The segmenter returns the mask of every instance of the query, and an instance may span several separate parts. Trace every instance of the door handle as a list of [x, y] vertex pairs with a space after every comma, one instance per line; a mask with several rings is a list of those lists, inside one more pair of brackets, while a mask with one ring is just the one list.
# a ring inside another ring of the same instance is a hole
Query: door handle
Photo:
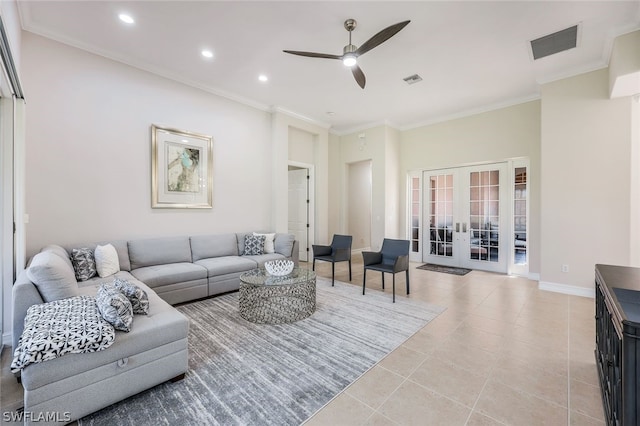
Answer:
[[463, 223], [462, 228], [462, 232], [465, 233], [467, 232], [467, 223]]
[[460, 232], [460, 224], [458, 221], [456, 224], [456, 232]]

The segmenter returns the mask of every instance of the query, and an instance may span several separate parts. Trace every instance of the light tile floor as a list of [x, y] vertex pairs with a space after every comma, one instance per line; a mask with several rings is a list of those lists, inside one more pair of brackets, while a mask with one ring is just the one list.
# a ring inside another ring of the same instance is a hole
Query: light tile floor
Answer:
[[[602, 407], [593, 352], [595, 344], [594, 300], [538, 290], [536, 281], [475, 270], [463, 277], [415, 269], [420, 264], [411, 264], [411, 298], [443, 306], [446, 310], [355, 382], [307, 422], [306, 426], [327, 425], [469, 425], [568, 425], [575, 426], [604, 425]], [[13, 410], [21, 406], [21, 388], [9, 372], [10, 350], [2, 350], [2, 367], [0, 385], [0, 411]], [[352, 284], [362, 286], [362, 256], [354, 256]], [[367, 288], [381, 290], [380, 273], [368, 272]], [[348, 283], [347, 262], [336, 264], [336, 279]], [[319, 276], [331, 277], [331, 264], [318, 262], [315, 269]], [[398, 273], [396, 297], [404, 297], [404, 276]], [[386, 293], [390, 293], [391, 278], [388, 274]]]
[[[395, 350], [307, 421], [306, 425], [474, 425], [605, 425], [594, 357], [595, 339], [594, 300], [539, 290], [537, 282], [522, 278], [478, 271], [458, 276], [415, 269], [420, 264], [410, 264], [411, 298], [447, 307], [446, 311]], [[354, 256], [352, 284], [361, 286], [363, 277], [361, 256]], [[380, 273], [368, 272], [367, 288], [381, 290]], [[347, 262], [336, 263], [336, 279], [348, 283]], [[317, 262], [316, 273], [331, 278], [331, 263]], [[397, 274], [396, 297], [405, 297], [404, 274]], [[391, 275], [386, 275], [386, 292], [390, 293]]]

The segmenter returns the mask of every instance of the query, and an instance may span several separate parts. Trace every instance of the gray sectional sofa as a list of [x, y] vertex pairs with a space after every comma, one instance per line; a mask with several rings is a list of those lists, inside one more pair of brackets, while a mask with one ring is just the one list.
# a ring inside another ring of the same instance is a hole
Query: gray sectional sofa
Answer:
[[[188, 369], [188, 319], [171, 305], [239, 289], [239, 276], [244, 272], [263, 265], [265, 261], [287, 258], [298, 264], [298, 243], [291, 234], [275, 234], [275, 253], [244, 256], [244, 234], [230, 234], [172, 237], [108, 242], [116, 248], [120, 271], [108, 277], [97, 277], [78, 283], [78, 294], [94, 296], [102, 283], [112, 282], [117, 277], [130, 281], [147, 292], [149, 299], [149, 315], [135, 315], [131, 332], [116, 331], [115, 342], [105, 350], [98, 352], [66, 355], [52, 360], [28, 365], [21, 372], [21, 381], [24, 388], [24, 409], [31, 417], [25, 417], [25, 424], [31, 424], [30, 419], [43, 419], [38, 413], [59, 413], [65, 421], [72, 421], [168, 380], [182, 377]], [[29, 307], [45, 301], [38, 288], [23, 271], [13, 286], [13, 347], [16, 348], [24, 328], [24, 320]], [[48, 247], [43, 248], [67, 259], [73, 248], [96, 248], [96, 243]], [[32, 424], [58, 424], [59, 417], [52, 422], [38, 421]]]

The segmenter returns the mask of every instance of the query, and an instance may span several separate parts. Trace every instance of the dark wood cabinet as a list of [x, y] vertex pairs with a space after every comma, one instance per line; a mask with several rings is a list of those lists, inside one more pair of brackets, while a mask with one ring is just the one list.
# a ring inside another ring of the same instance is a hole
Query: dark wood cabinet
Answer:
[[640, 314], [640, 268], [625, 267], [608, 265], [596, 265], [596, 290], [596, 310], [595, 314], [596, 324], [596, 362], [603, 402], [605, 418], [608, 425], [631, 426], [639, 425], [640, 420], [640, 406], [638, 402], [640, 383]]

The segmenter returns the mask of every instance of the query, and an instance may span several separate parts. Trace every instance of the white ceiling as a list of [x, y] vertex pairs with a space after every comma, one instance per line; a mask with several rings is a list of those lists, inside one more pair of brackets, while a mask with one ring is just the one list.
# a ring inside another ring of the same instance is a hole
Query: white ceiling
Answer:
[[[229, 1], [40, 1], [19, 1], [23, 29], [262, 108], [279, 108], [330, 126], [338, 134], [385, 122], [401, 129], [538, 98], [539, 84], [607, 66], [614, 37], [640, 28], [640, 1], [502, 1], [494, 2], [374, 1], [338, 2], [296, 1]], [[359, 24], [353, 33], [353, 43], [358, 46], [385, 27], [410, 18], [411, 23], [391, 39], [359, 58], [359, 64], [368, 79], [364, 90], [357, 85], [350, 71], [337, 60], [300, 57], [282, 53], [283, 49], [339, 54], [348, 41], [348, 34], [342, 25], [347, 18], [355, 18]], [[533, 62], [528, 41], [580, 23], [577, 48]], [[135, 25], [127, 26], [118, 20], [117, 15], [125, 11], [136, 19]], [[402, 79], [417, 72], [424, 80], [409, 86]], [[199, 51], [206, 47], [214, 51], [214, 60], [204, 60]], [[268, 75], [270, 81], [261, 84], [257, 78], [260, 73]]]

